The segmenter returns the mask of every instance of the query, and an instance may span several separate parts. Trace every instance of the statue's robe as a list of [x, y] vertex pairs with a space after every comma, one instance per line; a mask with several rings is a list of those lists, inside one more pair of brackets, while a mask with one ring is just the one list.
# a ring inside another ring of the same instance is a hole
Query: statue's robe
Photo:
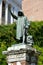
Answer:
[[24, 28], [29, 28], [27, 27], [31, 24], [30, 23], [27, 18], [28, 17], [23, 16], [22, 17], [18, 17], [16, 24], [17, 25], [16, 34], [16, 38], [20, 40], [21, 37], [23, 37]]
[[13, 14], [9, 9], [11, 15], [13, 15], [11, 16], [17, 20], [16, 25], [16, 39], [20, 40], [20, 38], [24, 37], [22, 36], [26, 34], [24, 34], [25, 30], [23, 29], [27, 28], [29, 28], [27, 27], [31, 24], [30, 23], [27, 18], [28, 17], [22, 16], [18, 16], [18, 17], [14, 15]]

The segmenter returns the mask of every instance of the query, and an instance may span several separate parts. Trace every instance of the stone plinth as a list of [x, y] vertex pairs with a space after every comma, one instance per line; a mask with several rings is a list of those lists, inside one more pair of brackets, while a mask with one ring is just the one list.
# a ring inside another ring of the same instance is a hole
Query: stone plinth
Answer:
[[6, 57], [8, 65], [37, 65], [38, 55], [37, 51], [35, 50], [37, 49], [35, 49], [30, 46], [28, 45], [30, 44], [18, 44], [14, 45], [8, 48], [7, 51], [3, 51], [3, 54], [6, 54], [8, 56]]

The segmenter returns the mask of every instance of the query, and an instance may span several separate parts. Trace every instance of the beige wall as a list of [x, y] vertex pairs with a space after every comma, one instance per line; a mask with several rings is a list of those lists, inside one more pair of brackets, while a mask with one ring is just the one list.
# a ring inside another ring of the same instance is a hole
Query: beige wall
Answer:
[[22, 8], [24, 13], [28, 18], [30, 20], [40, 20], [38, 21], [43, 20], [43, 0], [23, 0], [22, 3]]

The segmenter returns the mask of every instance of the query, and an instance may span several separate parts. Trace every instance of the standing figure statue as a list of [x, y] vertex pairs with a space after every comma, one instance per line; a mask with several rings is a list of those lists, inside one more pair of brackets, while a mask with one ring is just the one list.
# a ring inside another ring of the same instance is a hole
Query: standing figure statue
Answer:
[[15, 15], [14, 15], [9, 9], [10, 13], [15, 20], [16, 18], [16, 39], [22, 42], [22, 43], [26, 43], [26, 35], [27, 35], [26, 31], [28, 28], [30, 24], [30, 23], [27, 18], [26, 15], [25, 17], [22, 11], [18, 11], [18, 17]]

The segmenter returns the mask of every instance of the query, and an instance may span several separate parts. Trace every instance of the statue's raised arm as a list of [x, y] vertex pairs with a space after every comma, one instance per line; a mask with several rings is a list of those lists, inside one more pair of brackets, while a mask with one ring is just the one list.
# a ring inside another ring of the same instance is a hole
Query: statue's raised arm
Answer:
[[17, 21], [18, 17], [12, 13], [10, 9], [9, 10], [9, 11], [13, 18], [15, 18]]
[[9, 10], [13, 18], [15, 18], [17, 22], [16, 23], [16, 38], [15, 39], [20, 41], [22, 43], [27, 43], [27, 39], [26, 41], [27, 37], [27, 31], [30, 24], [26, 16], [23, 15], [25, 14], [21, 11], [18, 11], [18, 17], [11, 12], [11, 10]]

